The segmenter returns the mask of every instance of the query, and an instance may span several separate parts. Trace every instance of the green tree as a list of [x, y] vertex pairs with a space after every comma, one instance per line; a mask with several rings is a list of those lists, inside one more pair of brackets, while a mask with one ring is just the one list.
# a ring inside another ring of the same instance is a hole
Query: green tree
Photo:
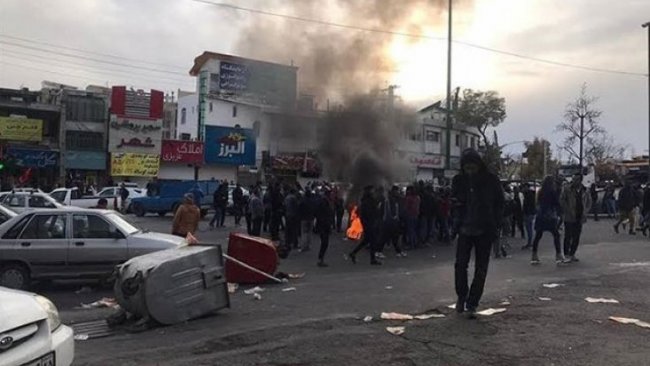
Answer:
[[462, 98], [455, 103], [456, 105], [454, 116], [456, 121], [477, 128], [483, 139], [483, 143], [486, 147], [495, 141], [489, 141], [487, 132], [490, 127], [494, 128], [501, 124], [506, 117], [505, 98], [500, 98], [497, 91], [477, 91], [470, 89], [465, 89], [462, 93]]
[[525, 143], [526, 149], [522, 156], [527, 159], [527, 163], [522, 166], [522, 179], [527, 180], [540, 179], [544, 179], [544, 157], [546, 157], [547, 174], [552, 174], [556, 167], [556, 163], [552, 158], [552, 152], [550, 144], [548, 141], [535, 137], [533, 141], [529, 141]]

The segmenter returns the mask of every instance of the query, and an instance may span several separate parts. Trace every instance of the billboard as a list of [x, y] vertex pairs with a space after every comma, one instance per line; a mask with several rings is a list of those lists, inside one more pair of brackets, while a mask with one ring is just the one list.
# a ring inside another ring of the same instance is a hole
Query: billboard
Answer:
[[208, 164], [238, 165], [255, 165], [256, 159], [256, 144], [254, 132], [250, 129], [215, 126], [205, 126], [206, 133], [205, 140], [205, 161]]
[[0, 140], [24, 141], [39, 142], [42, 140], [42, 133], [43, 121], [39, 119], [20, 118], [10, 117], [0, 117]]
[[246, 65], [222, 61], [220, 64], [220, 70], [219, 85], [220, 89], [225, 90], [243, 91], [248, 89], [249, 71]]
[[138, 119], [123, 117], [119, 117], [112, 115], [109, 127], [109, 144], [108, 148], [109, 152], [152, 154], [159, 154], [161, 149], [162, 133], [162, 124], [160, 121], [147, 119]]
[[203, 162], [204, 150], [204, 142], [192, 141], [162, 140], [161, 160], [165, 162], [174, 162], [192, 164], [200, 164]]
[[47, 150], [37, 150], [9, 147], [7, 150], [7, 155], [11, 156], [15, 161], [17, 166], [23, 167], [40, 168], [46, 168], [58, 166], [59, 152]]
[[159, 155], [155, 154], [116, 153], [111, 153], [111, 176], [134, 176], [149, 177], [158, 175], [160, 162]]

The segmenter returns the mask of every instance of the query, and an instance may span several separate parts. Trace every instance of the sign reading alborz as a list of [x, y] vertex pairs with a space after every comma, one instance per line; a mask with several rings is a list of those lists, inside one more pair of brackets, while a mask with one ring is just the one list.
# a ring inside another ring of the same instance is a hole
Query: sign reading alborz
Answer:
[[161, 149], [162, 131], [162, 125], [158, 120], [144, 119], [137, 119], [112, 115], [109, 126], [109, 151], [117, 153], [140, 153], [159, 154]]
[[255, 165], [256, 161], [256, 145], [254, 133], [252, 129], [210, 126], [206, 126], [205, 153], [205, 163], [210, 164], [239, 165]]

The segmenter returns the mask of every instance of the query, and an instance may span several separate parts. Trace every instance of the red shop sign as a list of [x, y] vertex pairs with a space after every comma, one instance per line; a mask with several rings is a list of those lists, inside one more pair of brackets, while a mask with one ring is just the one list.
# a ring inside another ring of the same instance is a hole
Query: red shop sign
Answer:
[[161, 160], [165, 162], [175, 162], [182, 163], [199, 164], [203, 163], [204, 151], [204, 142], [190, 141], [164, 140], [162, 141]]

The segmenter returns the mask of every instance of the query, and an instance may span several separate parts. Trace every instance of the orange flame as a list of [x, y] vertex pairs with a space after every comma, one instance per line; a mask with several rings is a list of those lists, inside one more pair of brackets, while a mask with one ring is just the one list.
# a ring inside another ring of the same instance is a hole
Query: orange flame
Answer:
[[350, 216], [350, 225], [346, 233], [348, 239], [353, 240], [359, 240], [363, 233], [363, 227], [359, 216], [357, 212], [357, 206], [353, 206]]

